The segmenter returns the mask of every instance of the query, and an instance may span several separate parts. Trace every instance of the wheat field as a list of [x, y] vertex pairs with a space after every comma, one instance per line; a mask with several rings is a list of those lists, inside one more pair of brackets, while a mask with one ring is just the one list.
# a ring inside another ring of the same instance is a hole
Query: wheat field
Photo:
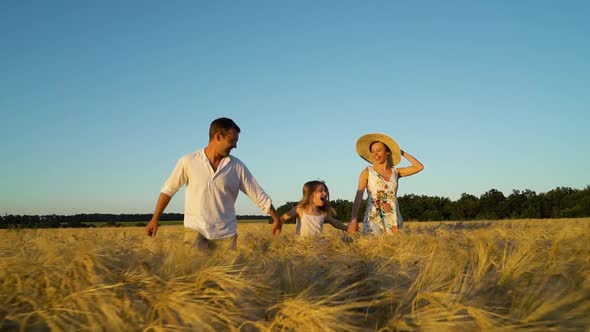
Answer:
[[279, 239], [272, 237], [268, 224], [239, 224], [238, 251], [203, 254], [187, 251], [183, 244], [183, 226], [163, 226], [155, 239], [146, 237], [143, 228], [0, 230], [0, 330], [53, 331], [590, 331], [590, 219], [537, 220], [439, 224], [406, 223], [404, 230], [393, 236], [382, 238], [359, 236], [349, 237], [327, 225], [324, 238], [300, 239], [294, 235], [294, 226], [286, 225]]

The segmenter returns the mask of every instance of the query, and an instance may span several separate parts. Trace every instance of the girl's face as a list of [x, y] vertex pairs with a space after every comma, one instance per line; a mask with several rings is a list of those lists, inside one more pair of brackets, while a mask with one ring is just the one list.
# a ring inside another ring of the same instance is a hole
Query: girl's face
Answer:
[[312, 195], [312, 202], [314, 206], [316, 206], [321, 207], [325, 205], [328, 200], [328, 192], [325, 186], [323, 185], [317, 185]]
[[387, 150], [386, 146], [381, 142], [374, 142], [371, 147], [371, 151], [373, 158], [375, 161], [375, 163], [382, 163], [387, 162], [390, 153]]

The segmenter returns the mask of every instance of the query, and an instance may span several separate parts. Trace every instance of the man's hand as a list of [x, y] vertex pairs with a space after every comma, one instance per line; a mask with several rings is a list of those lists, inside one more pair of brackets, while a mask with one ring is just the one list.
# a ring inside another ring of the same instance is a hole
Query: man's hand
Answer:
[[158, 227], [158, 223], [156, 220], [152, 220], [146, 227], [147, 236], [152, 237], [152, 238], [156, 236], [157, 231]]

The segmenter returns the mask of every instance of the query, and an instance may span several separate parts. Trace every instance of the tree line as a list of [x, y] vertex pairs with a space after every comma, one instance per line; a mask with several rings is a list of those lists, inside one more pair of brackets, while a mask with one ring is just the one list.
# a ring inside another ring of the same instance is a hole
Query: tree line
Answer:
[[[460, 198], [454, 201], [446, 197], [431, 196], [410, 194], [398, 197], [401, 212], [405, 221], [453, 221], [476, 220], [524, 219], [529, 218], [534, 219], [590, 217], [590, 184], [583, 189], [575, 189], [568, 187], [558, 187], [545, 193], [537, 193], [528, 189], [523, 191], [513, 190], [511, 194], [507, 196], [497, 189], [492, 189], [477, 197], [471, 194], [463, 193]], [[149, 221], [153, 214], [96, 214], [56, 215], [10, 215], [0, 216], [0, 228], [48, 228], [71, 227], [88, 227], [94, 222], [106, 222], [106, 225], [115, 226], [123, 222], [135, 222], [138, 226]], [[339, 199], [331, 201], [332, 207], [336, 210], [337, 218], [343, 221], [350, 221], [353, 202], [346, 200]], [[161, 215], [160, 221], [174, 221], [183, 220], [183, 214], [175, 213], [165, 213]], [[277, 208], [277, 212], [281, 215], [291, 209], [298, 202], [288, 202]], [[238, 220], [250, 220], [254, 219], [269, 220], [269, 216], [253, 215], [242, 215], [237, 217]], [[364, 215], [366, 201], [363, 201], [359, 214], [359, 220]], [[288, 222], [296, 222], [293, 218]]]
[[[0, 229], [13, 228], [64, 228], [95, 227], [93, 223], [101, 223], [105, 226], [122, 226], [124, 222], [127, 226], [131, 223], [134, 226], [146, 226], [152, 217], [152, 214], [108, 214], [95, 213], [91, 214], [59, 215], [10, 215], [0, 216]], [[163, 213], [159, 220], [162, 221], [183, 221], [184, 215], [180, 213]], [[237, 217], [238, 220], [266, 220], [269, 216], [253, 215], [242, 215]]]
[[[545, 193], [539, 193], [529, 190], [513, 190], [511, 194], [507, 196], [497, 189], [492, 189], [477, 197], [471, 194], [463, 193], [460, 198], [454, 201], [446, 197], [431, 196], [410, 194], [398, 197], [399, 206], [404, 220], [409, 221], [452, 221], [475, 220], [526, 219], [533, 219], [590, 217], [590, 184], [583, 190], [567, 187], [558, 187]], [[337, 218], [343, 221], [350, 221], [353, 202], [339, 199], [331, 202], [332, 207], [336, 210]], [[277, 211], [280, 215], [288, 210], [298, 202], [288, 202], [278, 208]], [[362, 205], [358, 217], [360, 222], [364, 214], [366, 199]]]

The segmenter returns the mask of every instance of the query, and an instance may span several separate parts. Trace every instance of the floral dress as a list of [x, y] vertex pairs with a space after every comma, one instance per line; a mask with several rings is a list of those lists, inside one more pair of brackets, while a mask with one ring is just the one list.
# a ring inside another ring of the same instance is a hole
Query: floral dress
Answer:
[[399, 208], [397, 198], [397, 194], [399, 173], [395, 167], [392, 167], [392, 174], [388, 182], [379, 173], [374, 170], [372, 166], [368, 166], [368, 177], [367, 190], [368, 194], [367, 207], [363, 221], [363, 233], [376, 235], [387, 234], [393, 234], [398, 229], [402, 229], [403, 220]]

